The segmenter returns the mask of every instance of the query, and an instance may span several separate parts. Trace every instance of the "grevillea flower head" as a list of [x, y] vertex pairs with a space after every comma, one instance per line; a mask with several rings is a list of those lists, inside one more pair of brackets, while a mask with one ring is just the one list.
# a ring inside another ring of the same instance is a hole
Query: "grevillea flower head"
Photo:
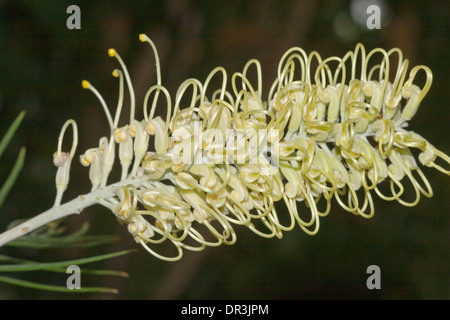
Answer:
[[[318, 232], [320, 219], [330, 213], [334, 204], [351, 213], [370, 219], [375, 213], [374, 194], [387, 201], [396, 201], [406, 206], [415, 206], [422, 196], [432, 197], [432, 189], [420, 165], [432, 167], [450, 176], [450, 171], [435, 163], [440, 158], [449, 165], [450, 158], [417, 133], [408, 129], [407, 125], [417, 111], [432, 83], [432, 73], [428, 67], [420, 65], [408, 70], [409, 62], [399, 49], [384, 50], [380, 48], [367, 52], [362, 44], [342, 57], [323, 58], [315, 51], [309, 54], [297, 47], [288, 50], [281, 58], [276, 77], [265, 100], [262, 91], [262, 75], [260, 63], [254, 58], [230, 78], [223, 67], [214, 68], [204, 82], [194, 79], [184, 80], [173, 97], [162, 84], [158, 54], [155, 45], [145, 34], [138, 39], [151, 45], [156, 61], [157, 83], [148, 89], [142, 105], [144, 119], [135, 119], [136, 102], [131, 79], [123, 61], [114, 49], [107, 51], [110, 56], [117, 59], [121, 69], [112, 72], [119, 80], [119, 98], [114, 118], [103, 98], [89, 82], [83, 81], [82, 86], [97, 95], [105, 112], [110, 130], [110, 137], [101, 137], [98, 147], [87, 150], [80, 158], [82, 165], [90, 167], [91, 195], [79, 200], [103, 205], [111, 211], [121, 223], [126, 225], [133, 239], [158, 258], [171, 261], [181, 259], [184, 250], [199, 251], [208, 246], [230, 245], [236, 242], [235, 225], [244, 226], [264, 238], [279, 237], [297, 225], [311, 236]], [[59, 167], [57, 207], [68, 182], [68, 171], [77, 141], [75, 121], [69, 120], [63, 128], [60, 143], [68, 125], [72, 124], [75, 131], [72, 152], [62, 154], [59, 146], [54, 163]], [[130, 90], [130, 116], [128, 125], [118, 127], [126, 87]], [[121, 181], [108, 185], [108, 177], [113, 167], [117, 151], [122, 170]], [[405, 180], [413, 189], [416, 197], [412, 201], [405, 199]], [[170, 243], [175, 250], [164, 254], [156, 248], [163, 243]], [[252, 84], [246, 76], [252, 67], [256, 71], [257, 81]], [[210, 88], [212, 77], [221, 77], [220, 87]], [[415, 83], [419, 71], [426, 78], [423, 87]], [[285, 201], [285, 209], [276, 209], [279, 201]], [[162, 116], [156, 116], [156, 107], [164, 112]], [[80, 204], [77, 211], [87, 206]]]

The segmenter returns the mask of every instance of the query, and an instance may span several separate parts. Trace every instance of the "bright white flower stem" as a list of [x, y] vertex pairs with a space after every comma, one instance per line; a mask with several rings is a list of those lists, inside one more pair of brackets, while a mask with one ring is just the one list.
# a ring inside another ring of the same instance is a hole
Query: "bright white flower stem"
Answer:
[[61, 205], [55, 206], [23, 223], [20, 224], [0, 234], [0, 247], [9, 242], [37, 229], [42, 226], [48, 223], [73, 214], [79, 214], [84, 209], [95, 204], [98, 204], [101, 199], [107, 199], [115, 196], [115, 189], [130, 184], [139, 187], [150, 178], [145, 175], [139, 178], [134, 177], [134, 178], [127, 179], [115, 184], [100, 188], [95, 191], [85, 195], [81, 195], [74, 199]]

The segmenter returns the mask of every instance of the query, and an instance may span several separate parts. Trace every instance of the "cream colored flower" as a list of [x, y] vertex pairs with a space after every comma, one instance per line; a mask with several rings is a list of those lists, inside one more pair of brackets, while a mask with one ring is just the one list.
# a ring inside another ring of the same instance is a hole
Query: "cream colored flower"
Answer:
[[[103, 137], [98, 148], [90, 149], [80, 158], [83, 165], [91, 166], [90, 177], [94, 190], [105, 185], [114, 160], [115, 144], [119, 145], [119, 158], [122, 165], [122, 183], [111, 197], [97, 201], [113, 212], [121, 223], [125, 223], [134, 240], [157, 257], [171, 261], [180, 259], [184, 249], [197, 251], [209, 246], [236, 243], [235, 225], [244, 226], [263, 237], [282, 237], [283, 231], [292, 230], [297, 223], [307, 234], [313, 235], [318, 232], [321, 218], [329, 214], [336, 203], [350, 213], [368, 218], [375, 214], [374, 194], [387, 201], [395, 200], [405, 206], [415, 206], [422, 196], [432, 197], [432, 188], [418, 164], [435, 168], [450, 176], [450, 171], [435, 163], [440, 159], [450, 165], [450, 157], [432, 145], [420, 135], [407, 129], [407, 123], [414, 116], [432, 83], [432, 73], [427, 66], [416, 66], [408, 73], [408, 62], [399, 49], [385, 50], [378, 48], [367, 53], [361, 43], [343, 57], [323, 58], [315, 51], [307, 55], [301, 48], [292, 48], [281, 57], [276, 78], [265, 101], [262, 91], [262, 74], [259, 62], [253, 59], [245, 65], [242, 72], [229, 76], [223, 67], [214, 68], [203, 83], [196, 79], [188, 79], [181, 84], [173, 98], [162, 84], [158, 54], [152, 41], [144, 34], [139, 39], [150, 44], [156, 59], [157, 83], [148, 90], [143, 103], [144, 120], [135, 119], [136, 104], [131, 79], [123, 61], [113, 48], [107, 52], [117, 59], [122, 70], [114, 70], [112, 74], [120, 80], [118, 105], [114, 120], [102, 97], [89, 82], [83, 80], [83, 87], [93, 92], [101, 102], [111, 129], [111, 138]], [[129, 89], [131, 104], [129, 124], [117, 127], [123, 103], [124, 81]], [[58, 149], [54, 163], [63, 168], [74, 153], [64, 154]], [[154, 116], [161, 92], [165, 98], [166, 117]], [[405, 192], [404, 179], [408, 180], [416, 195], [412, 202], [401, 198]], [[155, 247], [166, 242], [170, 242], [175, 249], [171, 254], [158, 253]], [[257, 83], [252, 85], [246, 76], [250, 67], [256, 67]], [[414, 82], [418, 72], [423, 72], [426, 78], [422, 88]], [[211, 88], [210, 80], [217, 75], [223, 80], [219, 88]], [[66, 183], [66, 176], [63, 171], [58, 177], [61, 191]], [[390, 185], [390, 193], [384, 194], [379, 187], [384, 181]], [[288, 210], [277, 210], [276, 203], [283, 200]], [[413, 155], [413, 148], [419, 152], [418, 162]], [[323, 211], [318, 210], [318, 202], [325, 203]], [[287, 217], [290, 222], [286, 225], [280, 224]], [[231, 79], [231, 88], [227, 88], [227, 79]], [[155, 142], [149, 146], [150, 136]]]

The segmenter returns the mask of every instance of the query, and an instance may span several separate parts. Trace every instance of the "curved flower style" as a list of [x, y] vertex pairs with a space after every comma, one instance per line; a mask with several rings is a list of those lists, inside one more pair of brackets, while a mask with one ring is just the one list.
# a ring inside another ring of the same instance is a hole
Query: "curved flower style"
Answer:
[[[202, 84], [198, 79], [184, 80], [173, 97], [162, 84], [158, 54], [153, 42], [143, 33], [139, 39], [151, 45], [156, 59], [157, 84], [149, 88], [143, 103], [144, 120], [135, 119], [135, 100], [133, 88], [126, 66], [115, 49], [108, 50], [109, 56], [117, 58], [122, 70], [114, 70], [113, 75], [119, 79], [119, 100], [114, 119], [102, 97], [89, 82], [83, 80], [82, 87], [90, 90], [99, 98], [109, 123], [111, 135], [100, 139], [99, 146], [86, 151], [80, 158], [82, 164], [90, 167], [89, 177], [92, 183], [91, 200], [109, 208], [121, 223], [125, 224], [136, 242], [158, 258], [171, 261], [180, 260], [184, 249], [198, 251], [208, 246], [230, 245], [236, 242], [235, 225], [243, 225], [262, 237], [282, 237], [283, 231], [292, 230], [297, 224], [309, 235], [318, 233], [320, 218], [330, 213], [332, 198], [347, 211], [369, 219], [375, 213], [373, 194], [387, 201], [395, 200], [406, 206], [415, 206], [423, 195], [430, 198], [434, 192], [418, 164], [435, 168], [450, 176], [450, 171], [435, 162], [439, 157], [449, 165], [450, 158], [417, 133], [407, 130], [407, 123], [414, 115], [432, 83], [432, 73], [427, 66], [417, 66], [408, 71], [409, 62], [399, 49], [385, 50], [378, 48], [367, 53], [361, 44], [341, 58], [331, 57], [324, 59], [316, 52], [308, 54], [298, 47], [288, 50], [279, 61], [277, 77], [271, 86], [266, 103], [262, 99], [262, 81], [261, 66], [257, 60], [249, 60], [241, 73], [234, 73], [231, 78], [231, 88], [227, 87], [228, 75], [222, 66], [214, 69]], [[115, 160], [116, 144], [122, 169], [122, 181], [113, 185], [115, 191], [109, 192], [107, 181]], [[122, 108], [126, 85], [131, 99], [129, 124], [119, 127], [118, 123]], [[173, 253], [157, 253], [155, 246], [169, 241], [174, 247]], [[404, 198], [406, 179], [416, 193], [413, 202]], [[257, 73], [257, 82], [252, 85], [246, 76], [252, 66]], [[425, 84], [421, 87], [414, 83], [420, 70], [425, 74]], [[222, 77], [220, 88], [210, 88], [210, 80], [216, 76]], [[64, 190], [68, 182], [68, 174], [59, 180], [58, 190]], [[73, 150], [61, 160], [55, 159], [55, 163], [64, 163], [73, 157]], [[275, 204], [283, 199], [287, 210], [277, 209]], [[164, 116], [156, 116], [156, 107], [166, 112]], [[62, 195], [58, 192], [57, 205]], [[79, 211], [86, 206], [78, 205]], [[418, 153], [418, 162], [413, 154]]]

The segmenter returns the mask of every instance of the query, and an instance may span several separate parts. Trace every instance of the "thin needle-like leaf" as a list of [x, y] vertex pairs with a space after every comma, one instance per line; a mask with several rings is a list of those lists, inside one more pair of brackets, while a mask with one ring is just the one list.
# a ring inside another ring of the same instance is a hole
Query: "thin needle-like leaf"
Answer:
[[25, 111], [22, 111], [16, 118], [10, 126], [0, 142], [0, 158], [8, 145], [15, 133], [23, 119], [25, 115]]
[[25, 159], [26, 149], [25, 147], [22, 147], [20, 151], [16, 161], [11, 172], [10, 173], [0, 189], [0, 207], [1, 207], [7, 196], [9, 192], [15, 183], [20, 172], [23, 167]]
[[120, 292], [117, 289], [100, 287], [86, 287], [78, 289], [70, 289], [66, 287], [51, 285], [43, 284], [22, 280], [4, 276], [0, 276], [0, 282], [2, 282], [18, 286], [36, 289], [50, 291], [58, 292], [77, 293], [99, 292], [112, 293], [117, 294]]
[[61, 267], [65, 268], [70, 265], [80, 265], [99, 261], [109, 259], [130, 253], [135, 250], [126, 250], [113, 253], [102, 255], [86, 258], [70, 260], [66, 261], [45, 263], [20, 264], [8, 265], [0, 265], [0, 272], [8, 272], [31, 271], [51, 269]]
[[[117, 240], [117, 236], [105, 235], [100, 235], [90, 236], [86, 234], [89, 229], [89, 223], [85, 222], [79, 229], [72, 233], [65, 235], [61, 234], [64, 232], [64, 227], [62, 227], [57, 223], [48, 224], [21, 238], [19, 238], [7, 244], [9, 246], [25, 248], [23, 247], [39, 249], [64, 248], [73, 248], [71, 247], [84, 248], [91, 247], [114, 242]], [[17, 223], [11, 224], [10, 228], [20, 223], [18, 220]]]
[[[86, 274], [102, 275], [109, 276], [117, 276], [127, 278], [130, 276], [127, 272], [112, 270], [97, 270], [87, 269], [83, 268], [83, 273]], [[0, 255], [0, 262], [5, 262], [21, 264], [36, 264], [37, 262], [30, 260], [21, 259], [7, 256], [3, 255]], [[67, 273], [66, 268], [54, 267], [45, 267], [47, 268], [41, 270], [52, 272], [61, 273]]]
[[34, 237], [26, 238], [19, 238], [12, 242], [7, 244], [8, 246], [15, 247], [40, 249], [59, 248], [68, 248], [72, 247], [83, 248], [91, 247], [105, 244], [113, 242], [117, 239], [113, 236], [104, 236], [88, 236], [77, 239], [70, 241], [65, 241], [65, 238], [61, 241], [57, 238], [40, 237], [32, 238]]

